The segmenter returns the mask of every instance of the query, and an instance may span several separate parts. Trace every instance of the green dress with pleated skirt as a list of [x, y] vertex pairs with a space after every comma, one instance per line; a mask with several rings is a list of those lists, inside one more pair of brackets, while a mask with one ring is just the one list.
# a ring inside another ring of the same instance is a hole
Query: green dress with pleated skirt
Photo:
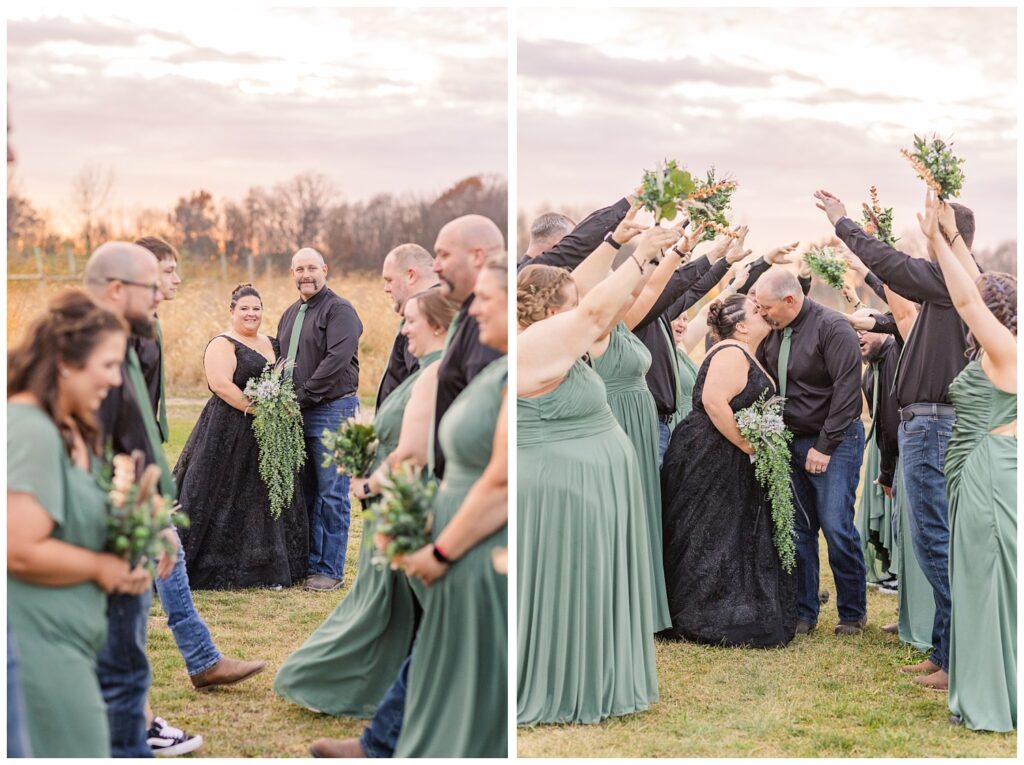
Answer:
[[518, 697], [517, 721], [521, 726], [542, 723], [596, 723], [605, 718], [643, 711], [659, 700], [654, 645], [653, 589], [648, 558], [650, 544], [641, 473], [633, 445], [613, 416], [600, 375], [578, 360], [558, 387], [537, 397], [517, 399], [518, 447], [517, 521]]
[[[410, 649], [415, 633], [416, 598], [403, 572], [381, 569], [371, 563], [374, 550], [372, 521], [364, 521], [356, 579], [349, 593], [303, 645], [289, 656], [279, 670], [273, 682], [273, 691], [294, 703], [317, 712], [368, 719], [393, 681]], [[371, 473], [379, 467], [398, 444], [403, 416], [413, 385], [423, 370], [439, 360], [441, 350], [422, 356], [420, 368], [393, 390], [375, 414], [374, 423], [379, 443]]]
[[669, 426], [672, 431], [692, 410], [692, 395], [699, 369], [697, 365], [686, 351], [674, 345], [677, 376], [676, 374], [677, 387], [676, 410], [669, 422]]
[[[507, 546], [507, 529], [504, 525], [457, 559], [440, 579], [422, 590], [424, 611], [409, 670], [404, 716], [394, 757], [503, 758], [508, 756], [507, 727], [507, 577], [496, 572], [492, 562], [493, 549]], [[479, 480], [491, 458], [495, 430], [507, 379], [507, 356], [500, 357], [477, 374], [454, 401], [439, 423], [439, 438], [445, 457], [444, 478], [435, 499], [432, 538], [436, 539], [459, 510], [472, 486]]]
[[945, 469], [949, 502], [949, 567], [952, 609], [950, 627], [949, 708], [969, 729], [1005, 732], [1016, 729], [1016, 605], [1017, 516], [1016, 512], [1017, 440], [1015, 436], [994, 434], [990, 431], [1017, 420], [1017, 395], [1000, 390], [992, 384], [978, 361], [972, 361], [949, 386], [949, 397], [956, 410], [956, 420], [946, 454]]
[[662, 552], [662, 510], [660, 480], [659, 437], [657, 409], [646, 382], [646, 375], [652, 359], [649, 349], [627, 328], [626, 323], [618, 322], [611, 333], [607, 348], [601, 356], [592, 358], [593, 369], [600, 375], [605, 385], [608, 403], [615, 417], [635, 448], [642, 477], [651, 548], [649, 556], [656, 632], [672, 627], [668, 606]]
[[908, 507], [902, 473], [902, 464], [898, 463], [896, 468], [893, 504], [893, 512], [896, 517], [896, 536], [892, 552], [891, 570], [896, 573], [898, 584], [898, 634], [901, 641], [921, 651], [929, 651], [933, 648], [932, 641], [935, 607], [933, 590], [919, 565], [912, 546]]
[[[107, 636], [107, 595], [92, 581], [63, 586], [35, 585], [8, 573], [7, 580], [7, 618], [20, 655], [19, 667], [26, 706], [25, 716], [33, 756], [51, 758], [110, 757], [110, 741], [106, 708], [97, 677], [97, 656]], [[56, 426], [42, 410], [32, 405], [8, 402], [7, 461], [7, 491], [30, 494], [55, 523], [50, 537], [95, 552], [102, 552], [106, 541], [106, 497], [93, 475], [80, 469], [69, 457]]]
[[881, 487], [875, 483], [879, 470], [881, 459], [880, 451], [876, 442], [869, 431], [865, 456], [861, 496], [856, 514], [855, 524], [859, 533], [866, 566], [868, 582], [878, 582], [886, 579], [893, 568], [891, 554], [893, 546], [892, 525], [893, 500], [885, 495]]

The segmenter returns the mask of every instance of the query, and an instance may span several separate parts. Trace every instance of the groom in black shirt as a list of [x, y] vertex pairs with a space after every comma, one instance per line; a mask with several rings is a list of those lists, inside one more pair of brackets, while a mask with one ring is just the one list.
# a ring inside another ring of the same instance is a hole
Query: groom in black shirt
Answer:
[[806, 298], [794, 273], [773, 267], [757, 283], [756, 298], [762, 315], [774, 329], [758, 349], [757, 357], [773, 377], [784, 400], [784, 422], [795, 435], [791, 445], [791, 472], [794, 489], [797, 570], [798, 574], [798, 634], [811, 631], [817, 623], [819, 608], [818, 530], [824, 534], [837, 591], [837, 604], [840, 620], [835, 634], [857, 634], [866, 623], [866, 569], [859, 535], [854, 523], [855, 499], [864, 447], [860, 382], [861, 361], [857, 336], [845, 316]]

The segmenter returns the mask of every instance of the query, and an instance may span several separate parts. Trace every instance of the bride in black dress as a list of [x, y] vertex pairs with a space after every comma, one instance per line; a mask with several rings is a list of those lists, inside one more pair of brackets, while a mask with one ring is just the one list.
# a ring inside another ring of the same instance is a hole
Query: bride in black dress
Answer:
[[662, 467], [664, 562], [672, 629], [663, 634], [705, 643], [761, 647], [784, 646], [794, 637], [796, 618], [796, 575], [783, 572], [772, 539], [772, 520], [768, 500], [755, 478], [750, 446], [740, 434], [733, 415], [765, 394], [774, 395], [774, 383], [755, 359], [755, 350], [770, 330], [750, 297], [739, 294], [711, 304], [706, 323], [720, 341], [710, 349], [700, 368], [694, 388], [692, 412], [675, 428]]
[[262, 373], [267, 363], [273, 363], [281, 353], [276, 339], [259, 333], [263, 310], [261, 296], [251, 284], [240, 285], [232, 292], [230, 304], [231, 330], [212, 339], [205, 350], [204, 367], [212, 396], [204, 408], [173, 470], [183, 511], [190, 517], [190, 527], [181, 531], [191, 589], [225, 589], [290, 586], [305, 575], [308, 552], [307, 521], [300, 481], [296, 478], [293, 502], [275, 521], [270, 514], [268, 492], [258, 470], [258, 448], [253, 431], [252, 416], [246, 413], [250, 401], [242, 394], [248, 380]]

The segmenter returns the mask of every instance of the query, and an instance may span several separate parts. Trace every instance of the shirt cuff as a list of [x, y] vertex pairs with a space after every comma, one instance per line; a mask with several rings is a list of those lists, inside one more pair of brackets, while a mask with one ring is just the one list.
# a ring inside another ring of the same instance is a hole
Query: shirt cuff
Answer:
[[814, 446], [814, 449], [827, 456], [831, 456], [841, 443], [843, 439], [833, 440], [823, 434], [819, 434]]

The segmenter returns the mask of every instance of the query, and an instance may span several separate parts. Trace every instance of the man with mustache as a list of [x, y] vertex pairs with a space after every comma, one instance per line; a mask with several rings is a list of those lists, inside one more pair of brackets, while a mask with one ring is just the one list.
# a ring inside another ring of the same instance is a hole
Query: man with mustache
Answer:
[[305, 590], [328, 593], [342, 586], [350, 518], [349, 477], [338, 473], [334, 465], [322, 466], [325, 448], [320, 440], [324, 429], [336, 430], [345, 419], [355, 416], [358, 410], [358, 343], [363, 326], [352, 304], [326, 286], [328, 268], [321, 254], [313, 248], [302, 248], [292, 256], [290, 272], [301, 298], [286, 309], [278, 324], [278, 339], [288, 364], [285, 374], [292, 376], [297, 400], [302, 411], [307, 457], [303, 470], [303, 484], [309, 521], [309, 564]]

